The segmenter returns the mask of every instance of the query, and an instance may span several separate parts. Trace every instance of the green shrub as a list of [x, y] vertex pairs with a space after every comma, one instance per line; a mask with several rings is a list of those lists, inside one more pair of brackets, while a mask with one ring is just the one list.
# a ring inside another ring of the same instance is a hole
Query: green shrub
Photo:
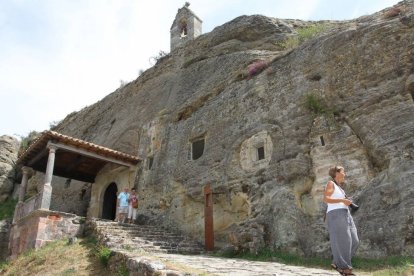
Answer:
[[108, 248], [104, 246], [98, 246], [96, 255], [97, 255], [98, 258], [103, 265], [106, 266], [108, 265], [110, 257], [111, 257], [112, 251]]
[[87, 236], [84, 240], [85, 243], [87, 244], [96, 245], [98, 244], [98, 240], [97, 240], [96, 236], [90, 235], [92, 236]]
[[327, 113], [328, 109], [326, 104], [322, 97], [316, 95], [312, 93], [310, 93], [305, 96], [305, 105], [309, 110], [318, 115], [319, 115]]
[[26, 136], [20, 136], [21, 140], [18, 156], [19, 154], [19, 156], [24, 153], [35, 140], [42, 134], [36, 131], [30, 131], [28, 135]]
[[118, 272], [117, 270], [119, 276], [127, 276], [129, 275], [129, 271], [125, 264], [123, 264], [118, 268]]
[[317, 23], [315, 24], [298, 28], [297, 31], [297, 36], [292, 36], [288, 37], [285, 41], [279, 44], [282, 48], [287, 49], [291, 49], [295, 48], [305, 41], [315, 37], [327, 29], [329, 25], [322, 23]]
[[55, 130], [59, 124], [60, 124], [62, 120], [56, 120], [58, 121], [53, 121], [49, 123], [49, 126], [50, 130]]
[[6, 269], [7, 271], [7, 269], [10, 265], [11, 264], [7, 261], [2, 261], [4, 262], [0, 262], [0, 274], [2, 274]]
[[17, 203], [17, 200], [11, 198], [0, 204], [0, 220], [12, 218], [14, 213], [15, 207]]
[[298, 31], [298, 38], [300, 43], [301, 43], [312, 38], [317, 36], [319, 34], [327, 29], [327, 25], [325, 24], [313, 24], [315, 25], [305, 26], [307, 27], [298, 28], [297, 33]]

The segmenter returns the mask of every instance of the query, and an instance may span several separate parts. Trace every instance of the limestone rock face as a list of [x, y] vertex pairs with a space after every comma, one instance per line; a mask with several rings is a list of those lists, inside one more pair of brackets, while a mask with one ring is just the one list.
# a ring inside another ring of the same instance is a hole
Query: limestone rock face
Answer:
[[14, 186], [14, 180], [15, 174], [14, 165], [17, 159], [18, 151], [20, 145], [19, 141], [15, 138], [7, 135], [2, 135], [0, 138], [0, 203], [10, 197], [13, 191]]
[[5, 261], [8, 256], [9, 251], [8, 247], [9, 241], [10, 231], [11, 225], [11, 221], [9, 220], [0, 220], [0, 261]]
[[[139, 156], [142, 160], [136, 181], [141, 202], [140, 213], [167, 225], [174, 226], [194, 237], [204, 237], [204, 185], [211, 184], [213, 191], [215, 236], [218, 245], [231, 244], [239, 249], [255, 251], [265, 247], [308, 255], [330, 256], [329, 241], [323, 217], [326, 207], [321, 200], [328, 177], [328, 167], [342, 164], [347, 170], [347, 191], [361, 207], [354, 217], [361, 239], [360, 256], [382, 256], [396, 254], [414, 255], [414, 189], [412, 184], [414, 177], [414, 3], [410, 0], [399, 3], [400, 15], [391, 14], [388, 10], [347, 22], [321, 22], [325, 27], [319, 35], [303, 42], [297, 28], [311, 26], [312, 22], [274, 19], [261, 16], [242, 16], [174, 50], [136, 80], [110, 94], [95, 104], [70, 115], [57, 127], [56, 131]], [[309, 95], [316, 97], [324, 107], [315, 113], [309, 105]], [[296, 48], [287, 47], [289, 39], [297, 37], [300, 42]]]

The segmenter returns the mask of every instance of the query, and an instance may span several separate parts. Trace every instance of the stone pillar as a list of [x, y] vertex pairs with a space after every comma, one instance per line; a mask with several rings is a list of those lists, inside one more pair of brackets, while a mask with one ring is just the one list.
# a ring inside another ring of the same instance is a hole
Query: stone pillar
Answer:
[[54, 146], [49, 146], [49, 153], [47, 166], [45, 176], [44, 186], [49, 185], [50, 187], [51, 183], [53, 174], [54, 167], [55, 155], [57, 148]]
[[54, 146], [49, 146], [49, 153], [47, 166], [46, 170], [44, 183], [42, 191], [41, 200], [39, 208], [49, 210], [51, 201], [52, 192], [52, 188], [51, 184], [53, 173], [54, 167], [55, 155], [57, 148]]
[[18, 202], [20, 203], [24, 202], [24, 199], [27, 185], [28, 181], [28, 175], [30, 171], [30, 168], [25, 166], [22, 167], [22, 172], [23, 174], [21, 183], [19, 193]]

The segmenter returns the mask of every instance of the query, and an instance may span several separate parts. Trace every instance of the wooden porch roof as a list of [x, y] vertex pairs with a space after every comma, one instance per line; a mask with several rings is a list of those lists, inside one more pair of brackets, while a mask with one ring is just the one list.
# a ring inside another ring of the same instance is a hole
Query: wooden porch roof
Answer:
[[49, 151], [48, 144], [57, 147], [53, 175], [93, 183], [97, 174], [102, 167], [108, 163], [114, 163], [122, 166], [133, 167], [137, 165], [141, 160], [136, 156], [131, 155], [104, 147], [82, 140], [68, 136], [50, 130], [42, 132], [40, 137], [17, 159], [17, 164], [30, 167], [37, 171], [46, 172]]

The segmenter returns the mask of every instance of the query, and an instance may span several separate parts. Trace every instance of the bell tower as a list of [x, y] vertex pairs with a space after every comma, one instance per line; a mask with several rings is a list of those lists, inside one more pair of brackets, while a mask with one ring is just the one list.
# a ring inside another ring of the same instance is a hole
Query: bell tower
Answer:
[[171, 37], [170, 46], [170, 50], [172, 51], [186, 43], [186, 42], [195, 38], [202, 34], [202, 21], [188, 8], [190, 4], [189, 2], [186, 2], [184, 6], [178, 10], [177, 14], [173, 23], [170, 30]]

